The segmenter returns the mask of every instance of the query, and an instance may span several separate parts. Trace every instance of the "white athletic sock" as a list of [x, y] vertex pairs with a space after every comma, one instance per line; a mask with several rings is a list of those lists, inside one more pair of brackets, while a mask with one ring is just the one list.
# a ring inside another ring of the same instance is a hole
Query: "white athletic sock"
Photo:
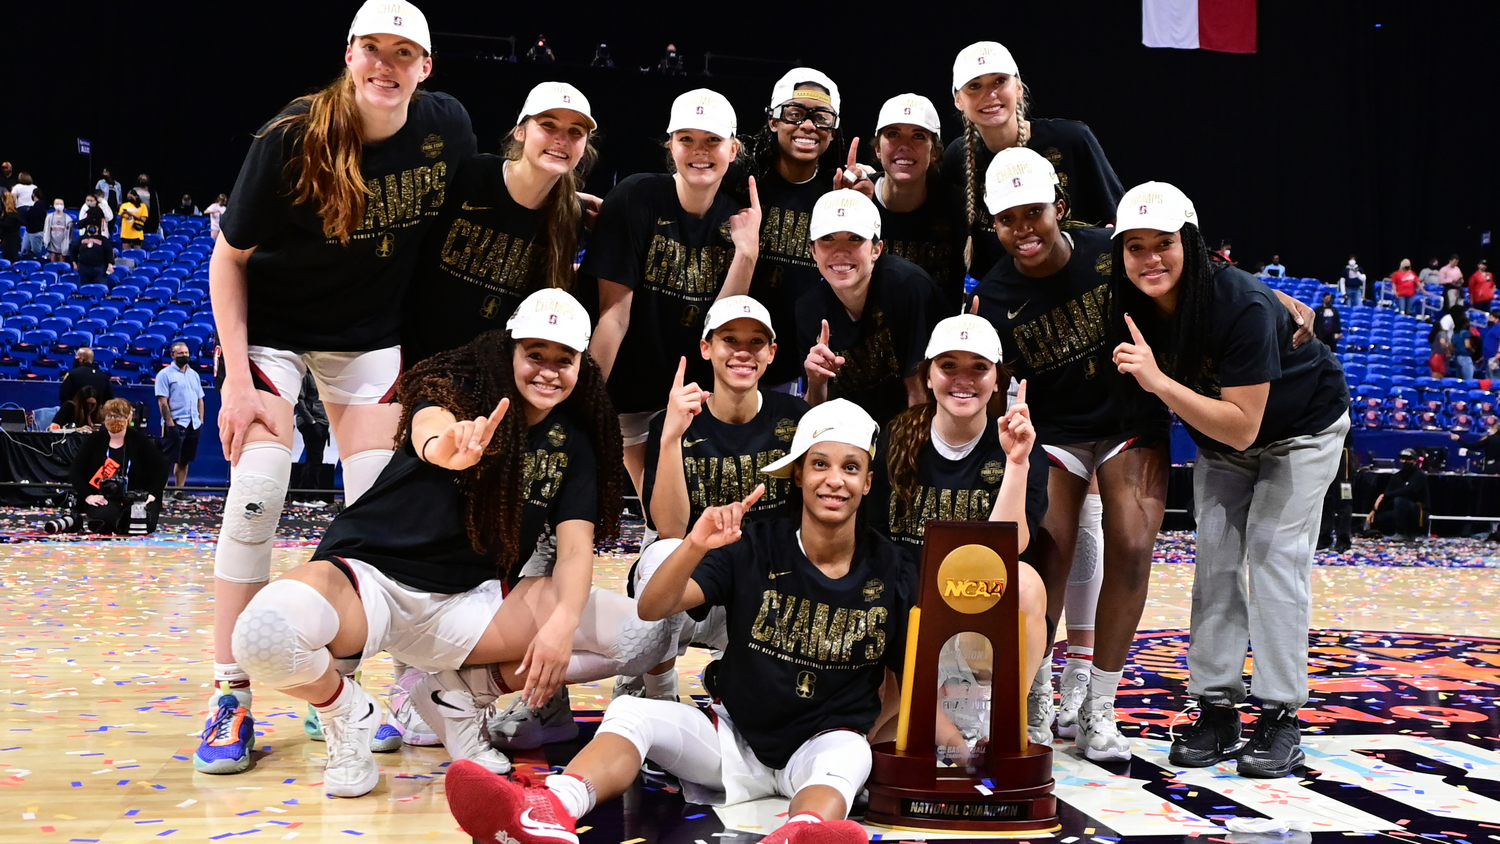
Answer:
[[331, 700], [321, 705], [315, 704], [314, 708], [320, 715], [327, 716], [340, 713], [351, 704], [355, 694], [353, 681], [346, 677], [341, 677], [339, 691]]
[[678, 697], [679, 687], [678, 673], [675, 666], [660, 674], [649, 674], [643, 675], [644, 696], [653, 699], [663, 698], [667, 696]]
[[230, 683], [230, 690], [244, 707], [250, 708], [253, 700], [253, 695], [250, 686], [250, 677], [235, 663], [220, 663], [214, 662], [214, 684], [211, 690], [211, 699], [216, 705], [217, 699], [223, 695], [223, 683]]
[[1033, 678], [1032, 687], [1037, 688], [1050, 687], [1052, 679], [1052, 650], [1049, 648], [1036, 673]]
[[1067, 647], [1067, 660], [1064, 670], [1064, 676], [1071, 678], [1074, 685], [1083, 685], [1090, 681], [1092, 661], [1093, 647], [1071, 646]]
[[1119, 684], [1123, 676], [1123, 671], [1111, 672], [1103, 671], [1096, 666], [1090, 666], [1089, 693], [1094, 697], [1102, 697], [1112, 699], [1116, 697]]
[[816, 813], [810, 812], [802, 812], [787, 819], [786, 824], [801, 823], [823, 823], [824, 819]]
[[561, 774], [548, 777], [545, 786], [557, 796], [564, 810], [576, 820], [582, 817], [594, 808], [596, 799], [594, 788], [588, 780], [572, 775]]
[[371, 488], [393, 456], [394, 451], [390, 449], [373, 449], [356, 453], [343, 458], [343, 476], [346, 507], [353, 504], [360, 497]]

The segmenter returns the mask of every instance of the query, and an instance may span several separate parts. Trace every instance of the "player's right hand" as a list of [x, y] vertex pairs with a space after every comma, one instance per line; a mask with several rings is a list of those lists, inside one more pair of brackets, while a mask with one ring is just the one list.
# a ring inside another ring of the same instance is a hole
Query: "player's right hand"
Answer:
[[482, 415], [467, 421], [455, 421], [442, 432], [415, 446], [419, 449], [419, 457], [429, 463], [457, 471], [466, 469], [478, 463], [508, 409], [509, 399], [503, 397], [488, 417]]
[[845, 358], [837, 355], [830, 349], [830, 328], [826, 318], [822, 323], [819, 342], [810, 349], [804, 366], [810, 380], [822, 382], [836, 377], [839, 370], [845, 362]]
[[765, 484], [760, 484], [742, 501], [706, 509], [690, 531], [687, 541], [705, 550], [710, 550], [727, 545], [739, 540], [744, 516], [765, 493]]
[[682, 356], [674, 380], [673, 387], [668, 399], [663, 424], [663, 440], [678, 440], [684, 435], [695, 416], [702, 412], [703, 404], [712, 394], [701, 389], [696, 382], [684, 384], [687, 359]]

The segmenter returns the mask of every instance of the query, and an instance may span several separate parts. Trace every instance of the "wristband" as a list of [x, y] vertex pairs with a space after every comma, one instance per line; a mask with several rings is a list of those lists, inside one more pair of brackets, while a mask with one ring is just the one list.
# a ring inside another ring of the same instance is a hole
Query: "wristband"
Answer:
[[419, 455], [424, 462], [429, 462], [425, 456], [425, 451], [432, 441], [443, 435], [439, 434], [431, 436], [427, 441], [425, 441]]

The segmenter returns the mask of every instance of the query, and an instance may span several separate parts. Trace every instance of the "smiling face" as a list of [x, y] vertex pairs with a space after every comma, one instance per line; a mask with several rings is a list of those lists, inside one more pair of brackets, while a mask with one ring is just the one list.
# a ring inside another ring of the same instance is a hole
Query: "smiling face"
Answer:
[[727, 139], [715, 133], [697, 129], [681, 129], [671, 134], [670, 152], [678, 174], [685, 182], [696, 187], [710, 188], [715, 187], [721, 182], [729, 165], [734, 161], [739, 149], [738, 140]]
[[998, 237], [1005, 249], [1014, 259], [1019, 269], [1024, 273], [1047, 265], [1055, 250], [1063, 247], [1064, 243], [1059, 224], [1060, 208], [1058, 204], [1037, 203], [1004, 209], [994, 216], [994, 226]]
[[835, 290], [847, 290], [868, 282], [875, 261], [881, 254], [882, 244], [850, 232], [834, 232], [812, 241], [812, 253], [818, 267], [823, 276]]
[[1163, 232], [1152, 229], [1132, 229], [1120, 235], [1123, 240], [1123, 261], [1126, 275], [1135, 286], [1155, 301], [1159, 309], [1168, 314], [1174, 313], [1183, 269], [1184, 255], [1181, 238], [1177, 232]]
[[933, 360], [928, 370], [927, 387], [933, 391], [940, 412], [958, 419], [967, 419], [985, 413], [987, 405], [997, 388], [998, 372], [994, 363], [976, 353], [964, 351], [943, 352]]
[[587, 146], [590, 129], [588, 120], [579, 112], [569, 109], [553, 109], [531, 116], [513, 131], [513, 138], [522, 144], [522, 159], [530, 166], [555, 176], [569, 174], [581, 161]]
[[381, 109], [394, 109], [404, 107], [416, 91], [418, 84], [431, 74], [432, 60], [420, 46], [407, 39], [392, 34], [376, 34], [356, 37], [346, 49], [346, 64], [354, 80], [356, 98], [363, 106]]
[[[809, 163], [817, 161], [828, 148], [833, 136], [833, 129], [816, 129], [810, 117], [799, 124], [793, 124], [768, 117], [769, 127], [776, 133], [781, 155], [798, 162]], [[809, 109], [817, 108], [828, 109], [829, 103], [810, 98], [794, 98], [783, 103], [799, 105]], [[814, 84], [800, 87], [821, 88]]]
[[970, 80], [954, 93], [954, 104], [973, 123], [982, 128], [1006, 125], [1016, 120], [1023, 91], [1020, 77], [1004, 74], [984, 74]]
[[767, 366], [774, 358], [776, 347], [764, 325], [754, 319], [743, 317], [728, 322], [713, 331], [709, 339], [699, 341], [702, 357], [712, 363], [716, 383], [731, 389], [750, 390], [756, 387]]
[[924, 178], [933, 160], [936, 145], [934, 136], [927, 128], [911, 124], [895, 124], [881, 128], [877, 142], [877, 154], [887, 179], [899, 183], [915, 182]]
[[529, 424], [534, 424], [569, 396], [577, 384], [580, 353], [571, 348], [551, 341], [529, 338], [516, 341], [513, 362], [515, 385], [525, 405]]
[[873, 478], [870, 452], [856, 446], [837, 442], [821, 442], [813, 445], [793, 469], [793, 482], [802, 492], [804, 515], [830, 527], [839, 527], [855, 517], [863, 497], [869, 493]]

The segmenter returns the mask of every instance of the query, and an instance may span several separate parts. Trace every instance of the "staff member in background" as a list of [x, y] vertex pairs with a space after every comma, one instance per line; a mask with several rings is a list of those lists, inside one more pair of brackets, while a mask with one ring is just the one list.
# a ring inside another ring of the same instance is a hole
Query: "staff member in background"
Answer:
[[83, 439], [70, 469], [70, 477], [76, 498], [75, 505], [76, 530], [105, 534], [130, 532], [132, 502], [127, 499], [126, 492], [146, 493], [146, 532], [155, 531], [168, 474], [168, 465], [160, 450], [142, 428], [130, 426], [134, 410], [126, 399], [111, 399], [103, 405], [105, 430], [97, 431]]
[[155, 392], [163, 420], [162, 449], [174, 466], [176, 486], [179, 490], [175, 495], [177, 500], [188, 500], [180, 490], [186, 483], [189, 464], [195, 459], [198, 445], [204, 412], [204, 394], [199, 373], [191, 368], [192, 358], [187, 343], [177, 342], [171, 348], [173, 363], [159, 371], [155, 377]]
[[81, 347], [75, 351], [75, 365], [64, 378], [59, 387], [59, 403], [67, 403], [84, 386], [93, 387], [101, 402], [107, 402], [114, 397], [112, 383], [109, 374], [101, 371], [95, 362], [94, 351], [88, 347]]
[[1282, 278], [1286, 277], [1286, 270], [1285, 265], [1281, 264], [1279, 255], [1273, 255], [1272, 261], [1263, 267], [1263, 275], [1275, 278]]
[[[325, 407], [320, 399], [315, 378], [310, 371], [304, 374], [301, 390], [294, 412], [296, 426], [303, 439], [304, 453], [297, 476], [292, 482], [294, 486], [306, 490], [323, 489], [321, 477], [324, 453], [330, 439], [330, 426]], [[309, 496], [303, 501], [293, 503], [316, 509], [331, 503], [331, 498]]]
[[[1415, 451], [1407, 447], [1400, 452], [1398, 471], [1389, 478], [1386, 489], [1376, 499], [1366, 518], [1366, 526], [1384, 536], [1395, 536], [1401, 539], [1410, 539], [1423, 531], [1429, 506], [1429, 490], [1428, 477]], [[1458, 440], [1458, 435], [1453, 433], [1452, 438]]]
[[[1263, 282], [1209, 254], [1192, 201], [1170, 183], [1148, 182], [1128, 190], [1118, 209], [1110, 315], [1114, 366], [1178, 415], [1200, 448], [1193, 478], [1198, 540], [1189, 654], [1189, 692], [1199, 701], [1200, 717], [1175, 737], [1170, 753], [1171, 764], [1201, 768], [1236, 757], [1240, 776], [1282, 778], [1303, 762], [1297, 711], [1308, 699], [1308, 632], [1311, 622], [1311, 568], [1323, 496], [1336, 470], [1349, 424], [1349, 395], [1339, 362], [1321, 342], [1294, 347], [1295, 324]], [[1244, 700], [1247, 645], [1254, 648], [1254, 691], [1261, 705], [1251, 742], [1243, 743], [1237, 705]]]
[[968, 274], [980, 280], [1006, 253], [997, 239], [992, 220], [983, 207], [986, 174], [992, 159], [1001, 150], [1018, 147], [1031, 149], [1052, 163], [1073, 218], [1094, 226], [1112, 222], [1123, 187], [1090, 128], [1080, 121], [1028, 117], [1027, 91], [1011, 53], [998, 42], [984, 41], [967, 46], [954, 60], [952, 75], [954, 105], [962, 112], [965, 131], [963, 142], [950, 144], [944, 153], [943, 168], [946, 179], [964, 190], [971, 245]]

